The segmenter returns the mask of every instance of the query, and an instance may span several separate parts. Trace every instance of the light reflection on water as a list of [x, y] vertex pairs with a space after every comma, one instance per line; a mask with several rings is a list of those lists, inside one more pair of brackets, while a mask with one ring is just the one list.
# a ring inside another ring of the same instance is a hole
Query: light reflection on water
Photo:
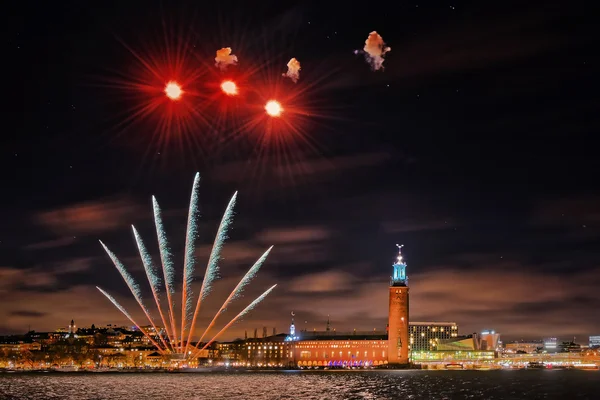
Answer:
[[170, 399], [183, 398], [187, 400], [196, 399], [401, 399], [555, 399], [563, 398], [576, 399], [594, 399], [600, 391], [600, 373], [596, 371], [541, 371], [384, 371], [337, 371], [315, 372], [304, 371], [274, 372], [188, 373], [171, 374], [161, 373], [103, 373], [99, 374], [61, 373], [0, 374], [0, 399]]

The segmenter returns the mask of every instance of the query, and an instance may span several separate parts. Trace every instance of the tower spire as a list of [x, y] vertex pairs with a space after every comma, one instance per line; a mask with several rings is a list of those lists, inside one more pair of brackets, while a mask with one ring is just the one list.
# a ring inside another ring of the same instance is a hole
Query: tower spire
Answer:
[[330, 317], [328, 314], [326, 329], [326, 331], [330, 331]]
[[402, 251], [403, 245], [396, 244], [398, 249], [398, 253], [396, 261], [393, 265], [393, 275], [391, 278], [390, 286], [407, 286], [408, 280], [406, 273], [406, 269], [407, 265], [403, 258]]
[[294, 337], [295, 335], [295, 329], [294, 318], [295, 314], [293, 310], [291, 313], [291, 319], [290, 332], [290, 336]]

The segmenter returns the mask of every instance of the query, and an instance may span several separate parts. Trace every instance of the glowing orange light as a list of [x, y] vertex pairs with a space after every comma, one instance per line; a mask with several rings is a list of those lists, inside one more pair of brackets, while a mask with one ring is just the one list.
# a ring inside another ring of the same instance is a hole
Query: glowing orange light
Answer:
[[236, 83], [232, 81], [227, 80], [229, 81], [225, 81], [221, 84], [221, 88], [224, 93], [230, 96], [233, 96], [238, 94], [238, 89]]
[[266, 103], [265, 108], [267, 114], [273, 117], [279, 117], [283, 111], [283, 109], [280, 103], [274, 100], [271, 100]]
[[175, 82], [172, 81], [167, 83], [164, 90], [166, 95], [172, 100], [176, 100], [180, 99], [183, 92], [180, 86]]

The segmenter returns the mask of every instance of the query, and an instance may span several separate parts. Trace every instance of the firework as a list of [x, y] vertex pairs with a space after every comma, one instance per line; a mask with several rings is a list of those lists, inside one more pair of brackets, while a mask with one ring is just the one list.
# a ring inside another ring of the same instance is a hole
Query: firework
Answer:
[[[134, 226], [132, 224], [132, 229], [135, 239], [149, 284], [151, 288], [153, 296], [163, 324], [166, 328], [168, 325], [161, 307], [159, 295], [161, 283], [160, 277], [158, 275], [156, 268], [153, 263], [150, 255], [145, 246], [141, 237]], [[170, 330], [166, 329], [166, 333], [169, 340], [172, 344], [174, 340], [171, 336]]]
[[[163, 313], [160, 301], [161, 279], [158, 272], [142, 239], [136, 229], [132, 226], [133, 233], [150, 287], [166, 333], [165, 338], [157, 327], [143, 301], [140, 287], [113, 252], [100, 242], [124, 280], [147, 319], [157, 333], [158, 341], [143, 330], [122, 305], [106, 292], [98, 287], [98, 290], [141, 331], [162, 354], [177, 353], [184, 357], [191, 358], [196, 357], [199, 344], [194, 345], [195, 353], [186, 351], [192, 338], [201, 303], [210, 292], [214, 281], [218, 277], [220, 254], [224, 243], [228, 236], [228, 231], [232, 221], [237, 195], [237, 191], [231, 198], [220, 223], [208, 262], [194, 313], [191, 313], [194, 296], [190, 289], [192, 283], [195, 263], [194, 258], [197, 229], [196, 220], [198, 216], [198, 192], [200, 177], [196, 173], [190, 201], [185, 248], [182, 297], [181, 325], [180, 337], [177, 336], [173, 298], [175, 293], [175, 273], [158, 202], [152, 197], [153, 208], [166, 295], [168, 306], [168, 319]], [[258, 259], [233, 290], [225, 302], [217, 312], [209, 325], [204, 331], [202, 337], [212, 328], [218, 316], [223, 313], [231, 302], [240, 296], [245, 286], [253, 279], [271, 251], [272, 246]], [[250, 304], [218, 333], [212, 341], [242, 316], [249, 312], [273, 290], [273, 286]], [[192, 321], [188, 327], [187, 323], [191, 316]]]
[[278, 101], [274, 100], [270, 100], [266, 103], [265, 108], [265, 110], [268, 115], [272, 117], [278, 117], [282, 115], [283, 109], [281, 105]]
[[237, 86], [234, 81], [228, 80], [221, 83], [221, 90], [226, 94], [229, 96], [234, 96], [238, 94], [238, 90]]
[[[164, 277], [169, 313], [170, 324], [173, 339], [176, 340], [178, 336], [176, 330], [174, 311], [173, 295], [175, 291], [174, 288], [175, 273], [172, 260], [172, 256], [168, 244], [166, 235], [162, 221], [161, 213], [159, 205], [155, 197], [152, 196], [155, 223], [157, 234], [160, 255]], [[169, 329], [166, 325], [164, 329]]]
[[184, 332], [187, 328], [186, 323], [191, 315], [191, 311], [193, 304], [193, 298], [189, 292], [193, 277], [194, 271], [194, 245], [197, 235], [197, 227], [196, 222], [198, 211], [198, 190], [200, 182], [200, 176], [198, 172], [195, 177], [190, 202], [188, 215], [184, 264], [184, 273], [182, 295], [181, 333], [181, 343], [183, 347]]
[[211, 290], [213, 281], [218, 277], [218, 263], [220, 259], [221, 250], [224, 243], [228, 236], [228, 230], [233, 218], [233, 211], [237, 197], [237, 192], [235, 192], [228, 204], [218, 229], [209, 259], [193, 316], [189, 332], [188, 340], [188, 344], [194, 332], [197, 317], [203, 300], [204, 300]]
[[172, 100], [178, 100], [182, 97], [183, 92], [180, 86], [175, 82], [171, 81], [165, 86], [165, 90], [164, 90], [167, 97]]

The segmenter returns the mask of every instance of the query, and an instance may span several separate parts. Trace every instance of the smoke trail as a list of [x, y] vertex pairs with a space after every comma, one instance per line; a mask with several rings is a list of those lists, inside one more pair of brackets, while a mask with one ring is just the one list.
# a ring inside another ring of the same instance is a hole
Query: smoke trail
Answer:
[[195, 309], [190, 327], [189, 338], [193, 335], [198, 314], [201, 304], [210, 291], [213, 281], [217, 278], [218, 270], [218, 263], [220, 259], [220, 254], [224, 241], [228, 238], [227, 233], [233, 217], [233, 210], [237, 197], [237, 190], [230, 200], [223, 216], [217, 232], [213, 246], [205, 273]]
[[234, 300], [240, 297], [245, 287], [256, 275], [258, 271], [262, 266], [266, 260], [274, 246], [271, 246], [254, 264], [248, 271], [233, 291], [232, 294], [231, 300]]
[[157, 269], [153, 263], [150, 255], [145, 246], [141, 237], [135, 227], [132, 224], [132, 229], [144, 268], [149, 282], [151, 287], [153, 291], [157, 293], [160, 289], [161, 285], [161, 280], [158, 274]]
[[[272, 245], [254, 264], [247, 272], [230, 294], [221, 307], [216, 313], [213, 318], [213, 319], [204, 331], [197, 344], [195, 347], [197, 350], [197, 347], [204, 337], [210, 330], [214, 325], [220, 314], [224, 312], [230, 302], [240, 297], [246, 285], [253, 279], [260, 268], [266, 260], [273, 247]], [[186, 348], [186, 354], [187, 352], [187, 346]]]
[[120, 261], [114, 253], [108, 249], [106, 245], [100, 240], [100, 243], [106, 252], [109, 256], [113, 263], [120, 273], [123, 279], [129, 288], [133, 295], [136, 300], [144, 312], [147, 313], [147, 308], [143, 305], [140, 287], [130, 274], [126, 270], [124, 265]]
[[230, 65], [235, 65], [238, 61], [237, 55], [232, 54], [232, 50], [230, 47], [226, 47], [216, 51], [215, 64], [218, 67], [223, 71]]
[[162, 220], [160, 207], [155, 197], [152, 196], [153, 207], [156, 230], [158, 239], [160, 256], [163, 270], [169, 310], [170, 323], [174, 339], [178, 338], [177, 337], [172, 294], [174, 294], [174, 282], [175, 274], [172, 261], [172, 256], [169, 249], [167, 239]]
[[[132, 229], [135, 239], [143, 264], [153, 295], [153, 296], [163, 324], [170, 342], [173, 342], [169, 330], [165, 328], [168, 326], [165, 319], [164, 314], [160, 305], [159, 296], [159, 292], [161, 284], [161, 280], [157, 272], [157, 269], [153, 263], [150, 255], [145, 246], [141, 237], [135, 227], [132, 224]], [[158, 333], [159, 337], [165, 346], [165, 349], [169, 347], [163, 338], [159, 330]]]
[[[387, 52], [391, 51], [391, 48], [386, 46], [382, 38], [376, 31], [372, 31], [365, 42], [365, 45], [362, 51], [364, 54], [367, 61], [371, 66], [374, 71], [376, 71], [383, 68], [384, 57]], [[358, 54], [360, 51], [356, 50], [354, 54]]]
[[275, 284], [262, 294], [243, 310], [226, 325], [208, 342], [197, 352], [200, 352], [206, 349], [213, 342], [226, 330], [232, 325], [240, 318], [255, 308], [278, 284]]
[[228, 238], [228, 231], [232, 221], [234, 213], [233, 211], [237, 198], [237, 191], [236, 191], [229, 202], [218, 229], [210, 256], [201, 289], [199, 299], [204, 300], [212, 288], [212, 283], [218, 276], [218, 266], [221, 256], [221, 251], [224, 243]]
[[190, 288], [193, 279], [195, 259], [194, 258], [194, 246], [197, 235], [197, 227], [196, 222], [198, 211], [198, 189], [200, 182], [200, 174], [196, 172], [193, 185], [189, 208], [185, 249], [183, 286], [182, 293], [181, 345], [183, 346], [184, 332], [187, 328], [188, 319], [192, 317], [193, 297]]
[[287, 64], [288, 69], [286, 73], [282, 75], [288, 77], [296, 84], [299, 79], [299, 73], [301, 69], [300, 63], [296, 58], [292, 58]]
[[112, 302], [114, 306], [122, 312], [140, 331], [157, 347], [158, 351], [164, 354], [164, 350], [143, 330], [140, 327], [133, 319], [129, 313], [109, 294], [102, 289], [96, 286], [97, 289], [106, 297]]

